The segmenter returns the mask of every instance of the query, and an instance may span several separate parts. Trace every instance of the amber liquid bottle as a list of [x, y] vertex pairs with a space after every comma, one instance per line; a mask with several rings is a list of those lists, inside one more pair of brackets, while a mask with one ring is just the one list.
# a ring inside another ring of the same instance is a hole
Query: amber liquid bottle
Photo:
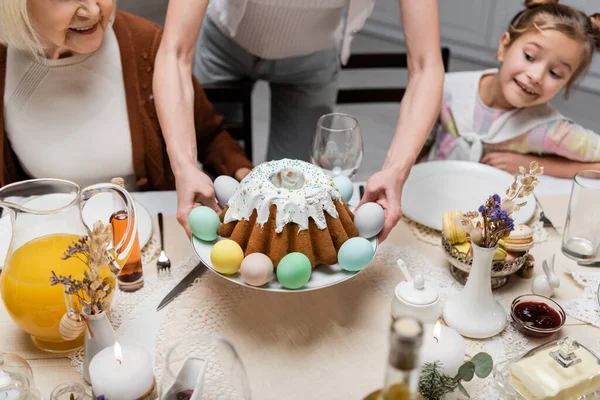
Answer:
[[421, 323], [417, 320], [411, 317], [401, 317], [392, 323], [390, 335], [390, 348], [384, 386], [382, 389], [370, 394], [363, 400], [418, 400], [422, 399], [418, 392], [418, 386], [420, 374], [420, 367], [418, 359], [419, 351], [422, 343], [423, 329]]
[[[129, 256], [122, 269], [117, 277], [117, 283], [120, 290], [127, 292], [133, 292], [139, 290], [144, 286], [143, 271], [141, 259], [141, 253], [138, 234], [137, 233]], [[122, 204], [119, 199], [115, 199], [115, 209], [118, 210], [111, 215], [110, 220], [113, 230], [113, 243], [118, 244], [125, 234], [128, 220], [128, 216], [125, 210], [119, 208]], [[124, 180], [121, 178], [114, 178], [110, 182], [124, 188]]]

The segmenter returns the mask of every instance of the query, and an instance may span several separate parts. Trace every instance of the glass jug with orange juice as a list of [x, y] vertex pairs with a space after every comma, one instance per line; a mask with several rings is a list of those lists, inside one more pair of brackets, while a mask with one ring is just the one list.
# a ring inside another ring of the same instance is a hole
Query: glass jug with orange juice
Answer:
[[[7, 212], [0, 220], [0, 228], [10, 229], [7, 217], [12, 225], [12, 236], [0, 278], [0, 291], [6, 310], [15, 323], [33, 338], [34, 345], [43, 350], [57, 352], [70, 351], [83, 345], [83, 335], [76, 339], [68, 341], [62, 338], [59, 329], [61, 317], [68, 311], [62, 285], [50, 286], [51, 272], [81, 280], [87, 266], [74, 256], [63, 261], [63, 255], [70, 244], [90, 232], [95, 221], [85, 221], [84, 214], [89, 200], [98, 193], [113, 192], [123, 200], [130, 221], [135, 221], [134, 201], [128, 192], [114, 184], [96, 184], [83, 189], [76, 183], [57, 179], [35, 179], [6, 185], [0, 189], [0, 206]], [[137, 237], [135, 222], [129, 222], [121, 243], [115, 243], [109, 251], [110, 262], [101, 272], [100, 276], [114, 280], [128, 256], [133, 244], [133, 238]], [[108, 216], [114, 211], [108, 206], [103, 212]]]

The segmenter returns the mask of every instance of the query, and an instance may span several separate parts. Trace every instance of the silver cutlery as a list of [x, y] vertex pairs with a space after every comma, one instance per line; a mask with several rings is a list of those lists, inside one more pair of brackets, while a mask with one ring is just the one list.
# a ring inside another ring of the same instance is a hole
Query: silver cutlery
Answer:
[[182, 292], [188, 287], [209, 268], [201, 261], [166, 295], [157, 307], [158, 312], [172, 301]]
[[557, 229], [549, 218], [546, 217], [542, 207], [539, 201], [535, 195], [534, 196], [537, 206], [540, 210], [540, 220], [543, 224], [543, 226], [549, 228], [553, 230], [557, 233], [559, 233]]
[[163, 224], [163, 217], [162, 213], [158, 213], [159, 234], [160, 238], [160, 251], [161, 249], [160, 255], [157, 261], [157, 270], [163, 270], [171, 268], [171, 261], [167, 256], [164, 250]]

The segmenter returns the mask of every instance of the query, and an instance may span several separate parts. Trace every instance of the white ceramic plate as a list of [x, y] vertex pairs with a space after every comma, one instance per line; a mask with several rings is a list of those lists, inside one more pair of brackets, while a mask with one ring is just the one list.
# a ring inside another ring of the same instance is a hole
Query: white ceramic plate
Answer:
[[[107, 224], [112, 213], [113, 205], [111, 193], [100, 193], [91, 198], [86, 205], [84, 211], [84, 219], [90, 227], [94, 221], [100, 220]], [[140, 244], [142, 248], [150, 241], [153, 229], [152, 218], [148, 210], [142, 205], [139, 202], [135, 201], [138, 226], [138, 232]], [[4, 262], [10, 243], [12, 232], [12, 228], [9, 215], [5, 213], [0, 220], [0, 270]], [[37, 197], [28, 201], [32, 207], [40, 208], [39, 204], [52, 195], [46, 195]]]
[[[267, 291], [278, 292], [305, 292], [320, 289], [337, 284], [352, 278], [362, 271], [354, 272], [344, 271], [338, 264], [330, 265], [320, 265], [313, 269], [311, 277], [309, 281], [304, 287], [295, 290], [287, 289], [280, 285], [276, 278], [275, 273], [269, 283], [259, 287], [249, 285], [244, 282], [239, 272], [233, 275], [223, 275], [216, 271], [213, 266], [210, 257], [210, 253], [213, 247], [216, 242], [225, 239], [220, 237], [215, 242], [208, 242], [202, 241], [195, 237], [192, 238], [192, 246], [200, 259], [208, 266], [211, 271], [225, 279], [249, 288]], [[378, 242], [376, 237], [369, 239], [375, 251], [377, 250]]]
[[[403, 188], [402, 201], [402, 211], [409, 218], [425, 226], [442, 231], [442, 219], [444, 212], [458, 209], [464, 212], [478, 209], [487, 199], [491, 195], [496, 193], [505, 198], [505, 191], [513, 181], [513, 176], [503, 171], [487, 165], [473, 162], [461, 161], [434, 161], [417, 164], [414, 166]], [[528, 203], [514, 215], [515, 224], [527, 223], [535, 213], [536, 203], [532, 194], [524, 199]]]

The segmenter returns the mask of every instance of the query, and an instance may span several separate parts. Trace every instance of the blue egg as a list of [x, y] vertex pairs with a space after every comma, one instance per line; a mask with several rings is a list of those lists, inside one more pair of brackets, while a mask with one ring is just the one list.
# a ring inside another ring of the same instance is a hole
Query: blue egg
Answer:
[[353, 272], [360, 271], [369, 265], [374, 256], [374, 249], [370, 241], [361, 237], [356, 237], [348, 240], [340, 247], [338, 254], [338, 264], [345, 270]]
[[342, 175], [338, 175], [332, 179], [336, 188], [340, 193], [345, 202], [348, 203], [352, 197], [354, 191], [354, 187], [352, 181], [347, 177]]
[[200, 206], [193, 209], [188, 216], [188, 224], [194, 236], [204, 241], [214, 241], [217, 237], [217, 231], [220, 225], [220, 220], [218, 214], [211, 208], [204, 206]]

